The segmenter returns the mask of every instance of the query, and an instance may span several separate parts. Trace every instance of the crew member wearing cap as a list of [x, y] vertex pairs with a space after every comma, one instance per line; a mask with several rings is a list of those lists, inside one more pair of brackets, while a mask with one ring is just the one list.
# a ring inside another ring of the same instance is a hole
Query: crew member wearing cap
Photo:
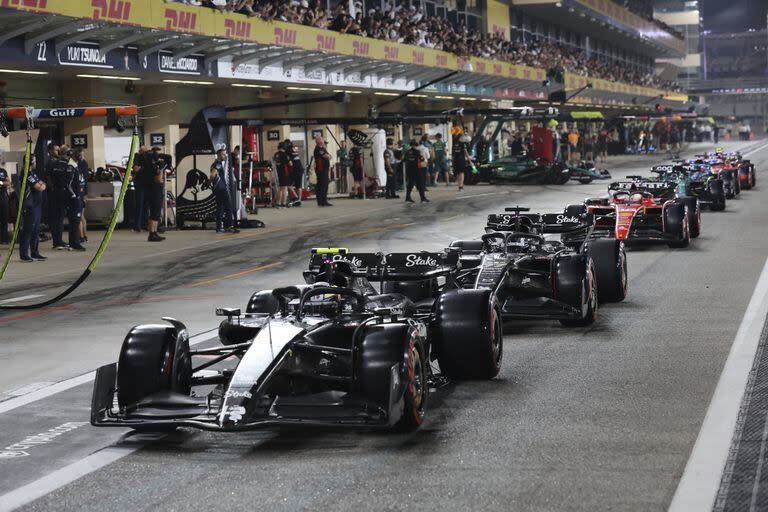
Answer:
[[226, 232], [238, 233], [230, 193], [230, 189], [231, 177], [227, 163], [227, 150], [221, 147], [216, 154], [216, 159], [210, 169], [210, 178], [214, 192], [216, 204], [216, 233]]
[[333, 206], [328, 202], [327, 195], [328, 191], [331, 157], [327, 150], [325, 142], [322, 136], [318, 135], [315, 139], [316, 145], [314, 152], [315, 170], [317, 179], [316, 188], [317, 204], [322, 207], [329, 206]]

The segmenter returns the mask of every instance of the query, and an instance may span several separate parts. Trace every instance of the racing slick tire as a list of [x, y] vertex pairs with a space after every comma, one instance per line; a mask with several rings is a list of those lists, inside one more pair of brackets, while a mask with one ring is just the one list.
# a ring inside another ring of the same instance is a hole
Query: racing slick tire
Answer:
[[741, 181], [739, 175], [739, 171], [737, 170], [733, 170], [732, 173], [733, 177], [734, 191], [736, 195], [739, 195], [741, 191], [742, 187], [741, 186]]
[[686, 197], [678, 199], [681, 203], [686, 205], [688, 210], [688, 217], [690, 238], [695, 238], [699, 237], [701, 230], [701, 209], [697, 198], [693, 197]]
[[[168, 391], [189, 396], [191, 389], [192, 367], [188, 336], [179, 332], [176, 327], [169, 325], [140, 325], [132, 328], [124, 339], [118, 361], [117, 372], [117, 392], [118, 404], [122, 407], [130, 406], [153, 394], [163, 391]], [[137, 426], [136, 430], [148, 431], [155, 430], [165, 431], [174, 429], [166, 427], [154, 428], [150, 426]]]
[[596, 239], [588, 242], [585, 249], [586, 254], [591, 258], [594, 266], [597, 288], [597, 296], [600, 303], [621, 302], [626, 298], [628, 287], [627, 260], [623, 242], [612, 239]]
[[684, 204], [674, 204], [664, 209], [664, 217], [665, 233], [676, 236], [678, 240], [667, 243], [670, 248], [684, 248], [689, 246], [690, 242], [690, 236], [688, 216], [688, 211]]
[[726, 199], [731, 199], [735, 198], [737, 192], [736, 191], [732, 171], [722, 171], [720, 174], [720, 178], [723, 182], [723, 186]]
[[585, 255], [572, 255], [559, 258], [554, 261], [555, 269], [554, 273], [555, 285], [555, 299], [582, 310], [582, 318], [561, 319], [560, 324], [569, 327], [575, 327], [591, 325], [597, 319], [598, 301], [599, 293], [596, 285], [595, 268], [591, 258]]
[[485, 289], [460, 289], [448, 291], [440, 295], [436, 303], [433, 333], [438, 361], [442, 372], [451, 379], [458, 380], [476, 379], [480, 380], [491, 379], [497, 375], [501, 367], [503, 351], [503, 329], [499, 305], [491, 290]]
[[709, 192], [711, 197], [710, 210], [715, 211], [724, 211], [726, 207], [726, 194], [724, 188], [723, 181], [719, 179], [709, 183]]
[[363, 333], [356, 359], [355, 377], [358, 388], [364, 398], [386, 408], [390, 402], [391, 371], [393, 366], [397, 365], [402, 384], [403, 396], [403, 411], [393, 428], [402, 431], [411, 431], [417, 429], [424, 420], [429, 392], [427, 379], [428, 355], [420, 338], [408, 324], [395, 323], [369, 326]]

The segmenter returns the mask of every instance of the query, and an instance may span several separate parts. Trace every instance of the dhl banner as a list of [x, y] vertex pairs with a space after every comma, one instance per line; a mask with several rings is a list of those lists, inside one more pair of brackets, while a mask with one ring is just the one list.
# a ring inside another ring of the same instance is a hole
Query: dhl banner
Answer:
[[595, 79], [588, 77], [566, 73], [565, 80], [566, 90], [572, 91], [583, 87], [592, 82], [594, 91], [599, 91], [617, 93], [642, 97], [654, 97], [663, 96], [667, 99], [677, 101], [688, 101], [688, 95], [677, 93], [671, 93], [655, 88], [640, 86], [600, 79]]
[[[334, 32], [322, 29], [277, 21], [270, 22], [233, 13], [224, 13], [208, 8], [175, 3], [167, 3], [156, 0], [0, 0], [0, 7], [30, 12], [55, 14], [83, 19], [90, 19], [140, 27], [229, 39], [266, 45], [274, 45], [342, 55], [356, 56], [399, 63], [441, 68], [448, 70], [471, 70], [476, 73], [500, 77], [541, 82], [545, 79], [545, 70], [479, 58], [463, 59], [451, 53]], [[646, 96], [659, 95], [663, 91], [602, 80], [595, 80], [575, 75], [567, 75], [566, 84], [568, 89], [580, 88], [590, 80], [597, 90]], [[613, 12], [611, 0], [576, 0], [593, 9]], [[506, 9], [507, 20], [509, 15], [507, 7], [497, 0], [489, 0], [489, 19], [491, 11]]]

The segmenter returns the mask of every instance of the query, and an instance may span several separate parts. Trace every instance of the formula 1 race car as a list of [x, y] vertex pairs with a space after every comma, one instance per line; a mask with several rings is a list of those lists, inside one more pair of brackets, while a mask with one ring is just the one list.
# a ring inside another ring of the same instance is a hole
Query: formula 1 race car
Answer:
[[577, 181], [582, 184], [588, 184], [595, 180], [600, 180], [611, 179], [611, 175], [609, 171], [605, 169], [598, 169], [593, 162], [588, 162], [582, 161], [577, 165], [569, 167], [570, 179]]
[[[219, 309], [216, 314], [227, 317], [219, 327], [219, 345], [209, 348], [190, 350], [188, 333], [181, 321], [165, 318], [166, 324], [134, 326], [124, 339], [118, 362], [98, 368], [92, 398], [91, 423], [96, 426], [120, 426], [149, 431], [189, 427], [218, 431], [235, 431], [284, 426], [344, 426], [416, 429], [425, 417], [429, 389], [439, 379], [491, 379], [500, 371], [503, 336], [499, 308], [491, 289], [463, 290], [451, 285], [450, 276], [456, 272], [458, 257], [447, 253], [377, 254], [350, 254], [343, 250], [314, 250], [304, 284], [257, 292], [251, 298], [243, 315], [239, 309]], [[428, 300], [418, 305], [401, 293], [376, 291], [367, 277], [380, 280], [384, 285], [420, 290]], [[430, 361], [437, 360], [442, 375], [434, 375]]]
[[714, 152], [710, 152], [706, 153], [706, 157], [712, 159], [719, 159], [733, 168], [737, 169], [738, 179], [740, 187], [746, 190], [756, 187], [756, 175], [754, 165], [750, 160], [744, 159], [739, 151], [729, 152], [725, 151], [721, 148], [717, 148]]
[[713, 211], [723, 211], [726, 207], [726, 195], [723, 180], [714, 173], [708, 164], [688, 164], [677, 163], [673, 164], [655, 166], [651, 172], [656, 176], [652, 179], [645, 179], [634, 176], [628, 178], [635, 179], [641, 183], [656, 182], [674, 184], [674, 195], [660, 194], [657, 187], [655, 192], [652, 187], [647, 187], [649, 191], [653, 192], [655, 197], [664, 199], [692, 197], [698, 200], [699, 205], [708, 207]]
[[[478, 240], [454, 240], [449, 249], [459, 253], [462, 273], [456, 277], [457, 284], [466, 289], [492, 289], [501, 306], [501, 313], [505, 319], [557, 319], [565, 326], [584, 326], [596, 321], [598, 302], [618, 302], [625, 298], [627, 291], [627, 265], [623, 241], [592, 238], [593, 218], [589, 215], [539, 214], [524, 213], [528, 208], [508, 208], [507, 213], [490, 215], [488, 219], [487, 232]], [[547, 240], [544, 235], [561, 234], [561, 240]]]
[[694, 158], [685, 160], [680, 162], [689, 165], [707, 165], [711, 173], [723, 181], [724, 192], [727, 199], [732, 199], [739, 195], [741, 191], [741, 182], [739, 178], [738, 166], [731, 162], [725, 161], [722, 157], [702, 155], [698, 155]]
[[489, 163], [481, 164], [478, 168], [478, 175], [469, 174], [464, 178], [479, 181], [486, 181], [490, 183], [516, 183], [539, 184], [552, 184], [561, 185], [567, 183], [570, 178], [570, 172], [566, 166], [558, 162], [549, 162], [540, 158], [534, 158], [525, 154], [503, 157]]
[[587, 199], [583, 204], [568, 206], [565, 211], [567, 215], [591, 214], [595, 216], [595, 224], [594, 235], [612, 238], [630, 243], [637, 242], [655, 242], [666, 243], [673, 248], [683, 248], [688, 246], [692, 238], [690, 216], [694, 214], [700, 227], [700, 219], [697, 213], [690, 211], [685, 198], [661, 200], [648, 191], [619, 188], [624, 186], [620, 183], [609, 191], [608, 197]]

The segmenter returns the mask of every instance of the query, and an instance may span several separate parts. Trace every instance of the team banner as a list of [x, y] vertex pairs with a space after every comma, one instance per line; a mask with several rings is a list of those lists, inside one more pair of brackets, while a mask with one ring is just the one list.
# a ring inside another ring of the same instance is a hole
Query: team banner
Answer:
[[[0, 0], [0, 8], [55, 14], [77, 18], [214, 37], [267, 45], [273, 45], [343, 55], [356, 56], [399, 63], [466, 71], [498, 77], [540, 82], [545, 79], [545, 70], [480, 58], [463, 59], [451, 53], [334, 32], [324, 29], [277, 21], [270, 22], [234, 13], [221, 12], [210, 8], [148, 0]], [[593, 82], [595, 90], [647, 96], [660, 95], [662, 91], [654, 89], [572, 75], [568, 75], [566, 82], [568, 88], [578, 88], [580, 83]], [[198, 62], [191, 60], [178, 63], [171, 62], [160, 53], [158, 65], [152, 62], [151, 67], [163, 72], [174, 72], [176, 68], [194, 74], [201, 72]], [[572, 0], [580, 2], [599, 13], [629, 15], [625, 8], [615, 12], [609, 0]], [[501, 11], [507, 7], [496, 0], [491, 0], [489, 9]], [[143, 68], [148, 69], [151, 63], [143, 62]], [[506, 22], [494, 20], [499, 27]], [[94, 52], [90, 52], [91, 57], [96, 58]]]

